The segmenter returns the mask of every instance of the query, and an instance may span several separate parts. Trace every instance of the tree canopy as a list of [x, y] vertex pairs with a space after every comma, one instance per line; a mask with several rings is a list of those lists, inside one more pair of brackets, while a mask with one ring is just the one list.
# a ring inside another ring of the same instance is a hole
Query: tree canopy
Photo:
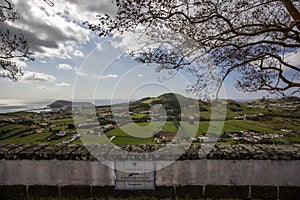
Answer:
[[[17, 59], [22, 61], [27, 60], [33, 60], [33, 52], [30, 50], [26, 40], [21, 32], [17, 33], [13, 33], [9, 30], [4, 30], [0, 29], [0, 65], [2, 69], [0, 72], [0, 77], [7, 77], [15, 81], [23, 74], [22, 70], [17, 64]], [[0, 3], [0, 24], [10, 22], [14, 22], [19, 16], [17, 12], [14, 7], [14, 4], [9, 0], [2, 0]]]
[[[296, 62], [300, 43], [300, 16], [299, 12], [300, 4], [299, 0], [163, 0], [116, 0], [117, 16], [111, 16], [107, 14], [99, 15], [100, 24], [87, 23], [90, 29], [97, 32], [100, 37], [109, 36], [126, 32], [136, 32], [144, 39], [145, 48], [131, 52], [136, 60], [143, 63], [157, 63], [159, 70], [173, 70], [186, 69], [196, 77], [198, 81], [190, 88], [199, 92], [209, 86], [220, 88], [220, 82], [231, 76], [235, 78], [237, 88], [246, 92], [252, 92], [263, 90], [285, 94], [298, 93], [300, 89], [300, 61]], [[217, 72], [221, 79], [215, 78]]]

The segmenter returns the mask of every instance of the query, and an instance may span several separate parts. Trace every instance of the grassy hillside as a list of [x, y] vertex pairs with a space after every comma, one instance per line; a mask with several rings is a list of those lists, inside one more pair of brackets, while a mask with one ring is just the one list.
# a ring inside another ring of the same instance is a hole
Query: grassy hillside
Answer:
[[[116, 137], [113, 141], [116, 144], [150, 144], [154, 143], [152, 135], [157, 131], [168, 132], [177, 132], [179, 123], [182, 129], [191, 137], [194, 132], [197, 136], [201, 136], [207, 133], [211, 123], [210, 123], [212, 107], [213, 102], [205, 102], [188, 98], [178, 94], [167, 93], [154, 98], [148, 97], [129, 103], [130, 116], [134, 123], [127, 122], [111, 130], [106, 133], [107, 138]], [[262, 99], [246, 102], [239, 102], [232, 100], [226, 100], [226, 119], [224, 126], [219, 132], [228, 134], [241, 131], [250, 131], [268, 134], [286, 134], [282, 141], [285, 143], [300, 143], [300, 98], [296, 97], [286, 97], [278, 99]], [[0, 116], [0, 143], [11, 143], [24, 144], [29, 143], [56, 144], [71, 139], [76, 133], [72, 116], [71, 110], [72, 102], [60, 100], [48, 105], [52, 108], [59, 108], [68, 107], [68, 110], [60, 110], [59, 112], [50, 114], [44, 113], [21, 112], [2, 114]], [[162, 128], [160, 122], [154, 122], [150, 123], [149, 109], [154, 105], [158, 105], [164, 108], [167, 112], [167, 120]], [[113, 117], [110, 106], [100, 106], [96, 108], [97, 116], [101, 126], [109, 126], [113, 124]], [[185, 119], [181, 121], [181, 105], [188, 113], [193, 113], [197, 104], [199, 105], [200, 118], [200, 122], [191, 122]], [[97, 139], [98, 135], [87, 135], [83, 138], [94, 143]], [[281, 131], [283, 129], [291, 130], [297, 134], [288, 134]], [[62, 130], [67, 133], [64, 135], [57, 134]], [[85, 106], [93, 106], [89, 103], [80, 103]], [[71, 143], [80, 143], [79, 138]], [[129, 133], [134, 133], [135, 138]], [[123, 104], [117, 104], [121, 108]], [[217, 124], [224, 122], [214, 122]], [[134, 128], [139, 126], [139, 129]], [[136, 133], [138, 129], [140, 132]], [[194, 129], [197, 129], [196, 133]]]

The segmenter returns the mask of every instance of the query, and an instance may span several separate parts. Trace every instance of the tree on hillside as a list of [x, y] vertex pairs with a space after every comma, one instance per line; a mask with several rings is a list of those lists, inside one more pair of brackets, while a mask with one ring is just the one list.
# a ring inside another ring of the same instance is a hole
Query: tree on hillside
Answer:
[[[252, 92], [263, 90], [284, 94], [296, 93], [300, 91], [299, 59], [295, 62], [300, 45], [300, 16], [299, 12], [300, 0], [166, 0], [116, 0], [117, 16], [99, 15], [100, 24], [87, 23], [90, 29], [97, 32], [100, 37], [110, 36], [116, 34], [121, 34], [128, 31], [139, 33], [146, 47], [132, 53], [136, 60], [143, 63], [153, 63], [158, 64], [158, 70], [171, 70], [176, 72], [180, 69], [185, 69], [195, 75], [197, 82], [191, 86], [194, 91], [200, 91], [211, 86], [220, 87], [220, 83], [231, 75], [236, 79], [236, 88], [246, 92]], [[221, 76], [220, 81], [216, 79], [217, 73]]]
[[[15, 81], [23, 74], [22, 69], [18, 67], [16, 63], [17, 59], [21, 61], [28, 60], [33, 60], [33, 52], [29, 48], [27, 42], [21, 32], [15, 34], [8, 30], [4, 30], [0, 29], [0, 65], [2, 69], [0, 72], [0, 77], [7, 77]], [[13, 22], [19, 17], [14, 7], [14, 4], [9, 0], [0, 0], [0, 25], [9, 22]]]

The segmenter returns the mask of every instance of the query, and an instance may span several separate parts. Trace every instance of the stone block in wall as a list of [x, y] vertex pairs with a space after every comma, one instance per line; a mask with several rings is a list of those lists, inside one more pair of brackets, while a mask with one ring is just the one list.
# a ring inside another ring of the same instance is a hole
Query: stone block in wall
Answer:
[[86, 185], [80, 186], [75, 186], [71, 185], [69, 186], [62, 186], [60, 189], [60, 195], [63, 197], [69, 197], [76, 198], [74, 197], [83, 198], [90, 198], [91, 196], [91, 187]]
[[155, 194], [154, 196], [157, 198], [171, 198], [175, 196], [175, 190], [173, 186], [158, 186], [160, 187], [156, 187], [155, 190], [152, 191], [156, 193]]
[[175, 195], [174, 187], [170, 186], [162, 186], [158, 187], [154, 190], [116, 190], [115, 191], [114, 186], [93, 186], [92, 189], [92, 195], [93, 199], [95, 197], [99, 198], [100, 197], [107, 198], [111, 197], [112, 198], [119, 198], [121, 199], [131, 197], [151, 197], [159, 199], [164, 198], [173, 198]]
[[283, 187], [279, 187], [279, 199], [284, 199], [295, 200], [299, 200], [300, 198], [300, 187], [292, 186], [281, 186]]
[[71, 145], [67, 146], [63, 148], [56, 152], [55, 153], [55, 158], [59, 160], [70, 160], [71, 158], [71, 153], [75, 151], [79, 148], [80, 148], [81, 145]]
[[204, 197], [207, 198], [238, 198], [243, 199], [248, 198], [249, 192], [249, 187], [247, 186], [236, 186], [218, 185], [206, 185], [204, 191]]
[[33, 145], [32, 147], [24, 149], [24, 150], [18, 152], [18, 158], [21, 159], [30, 160], [34, 158], [35, 154], [35, 152], [39, 152], [40, 151], [50, 145]]
[[203, 187], [201, 186], [195, 186], [192, 185], [188, 186], [177, 186], [175, 190], [176, 190], [176, 196], [179, 197], [190, 199], [198, 199], [203, 198]]
[[40, 151], [35, 151], [33, 157], [34, 155], [34, 159], [39, 160], [50, 160], [55, 158], [55, 153], [63, 148], [67, 146], [67, 144], [58, 144], [54, 145], [50, 145], [44, 148], [39, 150]]
[[74, 151], [70, 154], [70, 159], [73, 160], [87, 160], [89, 159], [89, 155], [90, 155], [86, 148], [84, 146], [80, 146], [79, 148]]
[[126, 190], [125, 191], [121, 190], [114, 190], [114, 186], [92, 186], [92, 197], [106, 197], [104, 198], [113, 197], [115, 198], [120, 197], [128, 197], [130, 193], [130, 191]]
[[16, 158], [14, 159], [17, 159], [17, 155], [9, 155], [11, 154], [7, 152], [10, 152], [15, 149], [23, 145], [7, 144], [9, 145], [4, 145], [0, 147], [0, 159], [7, 159], [7, 157], [12, 157], [12, 156]]
[[41, 185], [37, 185], [35, 186], [29, 186], [28, 189], [28, 196], [31, 197], [37, 198], [44, 197], [58, 197], [59, 195], [59, 187], [57, 186], [51, 186]]
[[26, 186], [22, 185], [0, 185], [0, 199], [12, 199], [23, 198], [27, 197], [27, 195]]
[[277, 187], [273, 186], [251, 186], [251, 198], [258, 199], [277, 199]]

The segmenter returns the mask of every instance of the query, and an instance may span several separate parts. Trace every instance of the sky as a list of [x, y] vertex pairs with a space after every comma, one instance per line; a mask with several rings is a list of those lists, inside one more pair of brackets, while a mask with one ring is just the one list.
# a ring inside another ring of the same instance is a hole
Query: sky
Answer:
[[[157, 73], [154, 66], [142, 65], [134, 61], [128, 54], [128, 49], [139, 48], [136, 36], [130, 33], [117, 37], [99, 38], [96, 34], [87, 29], [83, 22], [87, 21], [97, 23], [96, 14], [107, 13], [113, 15], [117, 12], [111, 0], [82, 1], [78, 0], [54, 0], [54, 7], [50, 6], [42, 0], [14, 0], [20, 18], [13, 23], [9, 22], [4, 23], [1, 29], [9, 29], [13, 31], [21, 30], [35, 54], [35, 61], [17, 63], [23, 68], [24, 74], [17, 83], [7, 79], [0, 79], [0, 98], [2, 102], [19, 101], [23, 100], [32, 101], [51, 99], [81, 100], [86, 99], [136, 99], [148, 96], [156, 96], [166, 92], [177, 92], [194, 98], [192, 94], [186, 93], [186, 87], [196, 79], [184, 71], [180, 71], [172, 78], [167, 72]], [[234, 88], [234, 74], [224, 84], [220, 97], [231, 99], [255, 99], [267, 95], [267, 93], [244, 93]], [[294, 58], [295, 62], [300, 62], [299, 56]]]

